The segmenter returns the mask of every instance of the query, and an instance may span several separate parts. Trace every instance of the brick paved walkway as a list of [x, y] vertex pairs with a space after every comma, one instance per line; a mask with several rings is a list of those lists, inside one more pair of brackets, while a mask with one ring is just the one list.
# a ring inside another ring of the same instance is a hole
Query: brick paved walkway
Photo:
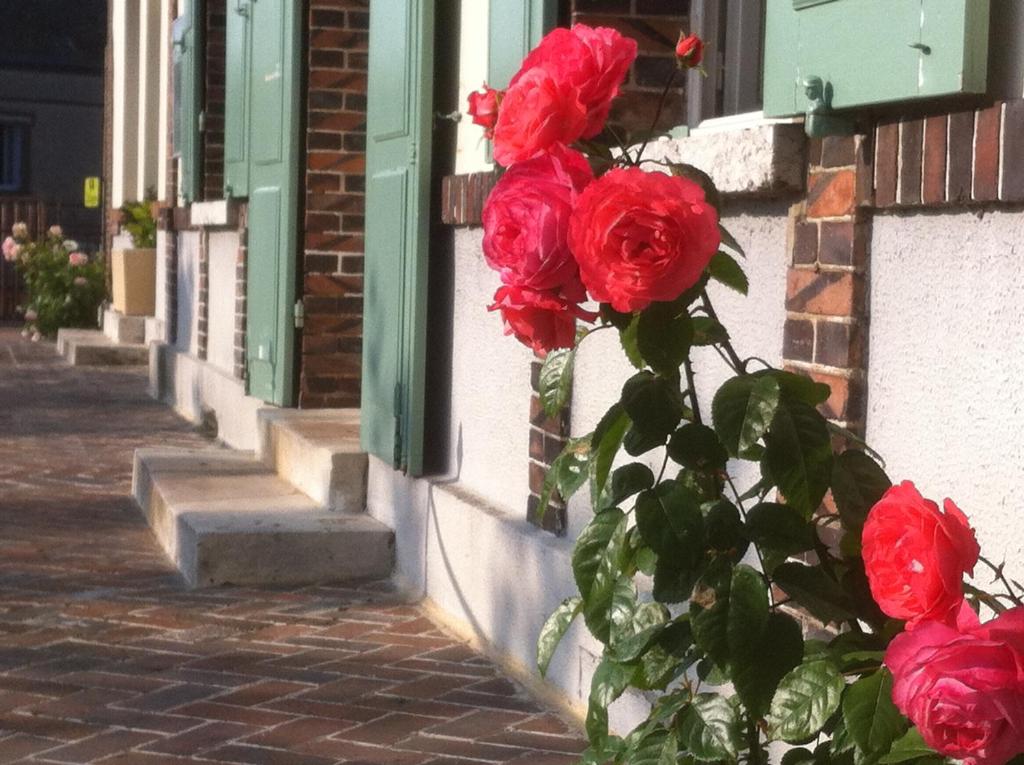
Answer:
[[163, 765], [187, 763], [251, 763], [255, 765], [326, 765], [340, 762], [405, 765], [495, 763], [569, 765], [583, 746], [559, 717], [541, 710], [485, 660], [435, 627], [414, 605], [401, 604], [383, 586], [356, 591], [343, 588], [185, 590], [155, 544], [129, 497], [132, 449], [148, 445], [202, 446], [205, 442], [166, 408], [147, 399], [143, 371], [73, 369], [58, 361], [51, 345], [24, 343], [13, 330], [0, 328], [0, 763], [104, 763], [110, 765]]

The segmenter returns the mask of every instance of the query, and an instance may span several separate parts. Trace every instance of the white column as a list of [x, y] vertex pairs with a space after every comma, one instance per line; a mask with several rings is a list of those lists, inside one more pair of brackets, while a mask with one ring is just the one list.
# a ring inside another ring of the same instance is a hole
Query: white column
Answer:
[[113, 116], [112, 177], [111, 182], [112, 206], [116, 208], [133, 199], [137, 189], [138, 155], [136, 135], [138, 116], [138, 100], [139, 0], [114, 0], [112, 5], [113, 45]]
[[168, 166], [170, 105], [171, 94], [170, 89], [170, 46], [172, 6], [173, 0], [160, 0], [159, 5], [160, 22], [159, 43], [159, 99], [157, 132], [158, 144], [157, 198], [162, 201], [167, 199]]
[[160, 37], [161, 31], [160, 0], [139, 0], [138, 75], [137, 166], [135, 197], [141, 200], [157, 185], [159, 161], [158, 148], [160, 101]]

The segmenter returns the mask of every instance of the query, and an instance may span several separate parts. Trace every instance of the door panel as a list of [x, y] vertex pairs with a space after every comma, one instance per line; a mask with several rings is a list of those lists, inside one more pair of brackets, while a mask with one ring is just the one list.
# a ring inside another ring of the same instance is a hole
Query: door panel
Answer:
[[371, 5], [369, 77], [363, 378], [362, 395], [362, 442], [365, 450], [414, 475], [423, 472], [423, 413], [425, 385], [427, 272], [433, 72], [433, 3], [429, 0], [376, 0]]
[[225, 99], [225, 197], [248, 197], [249, 163], [249, 142], [248, 127], [251, 120], [250, 107], [250, 91], [251, 47], [250, 26], [251, 0], [229, 0], [227, 10]]
[[295, 302], [298, 214], [300, 79], [300, 0], [251, 0], [251, 118], [249, 122], [249, 182], [250, 190], [247, 274], [247, 361], [249, 394], [269, 402], [289, 407], [293, 402], [295, 332], [292, 306]]

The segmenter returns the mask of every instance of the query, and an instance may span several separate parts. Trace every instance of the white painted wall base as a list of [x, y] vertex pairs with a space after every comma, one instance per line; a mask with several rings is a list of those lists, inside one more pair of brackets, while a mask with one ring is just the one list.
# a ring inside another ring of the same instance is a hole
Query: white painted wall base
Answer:
[[[368, 506], [370, 514], [396, 531], [396, 577], [400, 586], [419, 597], [426, 598], [444, 621], [499, 660], [508, 670], [539, 689], [535, 664], [536, 638], [545, 620], [561, 601], [575, 592], [570, 563], [573, 539], [554, 537], [495, 507], [457, 483], [433, 483], [424, 479], [411, 479], [395, 472], [386, 463], [370, 456]], [[601, 651], [600, 644], [577, 622], [563, 641], [550, 666], [546, 686], [548, 693], [563, 699], [563, 706], [580, 716], [584, 713], [592, 674]], [[639, 695], [622, 698], [612, 709], [612, 728], [628, 732], [647, 712], [647, 703]]]
[[187, 420], [196, 423], [203, 422], [204, 412], [211, 411], [217, 419], [218, 438], [230, 447], [253, 452], [258, 444], [257, 411], [271, 406], [260, 400], [246, 395], [243, 383], [213, 366], [166, 344], [153, 343], [151, 355], [151, 395], [170, 405]]

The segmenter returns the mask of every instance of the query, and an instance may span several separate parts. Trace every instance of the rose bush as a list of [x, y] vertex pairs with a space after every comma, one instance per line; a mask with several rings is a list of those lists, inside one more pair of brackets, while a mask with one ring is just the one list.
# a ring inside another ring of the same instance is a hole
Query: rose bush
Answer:
[[[485, 259], [502, 281], [490, 309], [501, 313], [506, 331], [543, 358], [538, 391], [547, 416], [557, 416], [571, 394], [575, 353], [595, 332], [615, 332], [633, 372], [592, 433], [571, 439], [547, 472], [537, 511], [542, 516], [554, 495], [566, 500], [587, 486], [594, 515], [576, 540], [571, 563], [576, 589], [545, 623], [538, 640], [538, 666], [544, 674], [561, 639], [578, 617], [603, 648], [588, 698], [586, 762], [638, 765], [767, 764], [774, 755], [786, 765], [935, 765], [950, 756], [971, 765], [1003, 765], [1024, 750], [1024, 589], [982, 555], [966, 517], [949, 499], [941, 511], [908, 481], [893, 487], [880, 458], [859, 437], [821, 415], [830, 387], [737, 351], [707, 289], [712, 280], [745, 295], [744, 252], [719, 219], [718, 194], [707, 174], [685, 164], [650, 162], [641, 146], [607, 144], [603, 124], [636, 48], [613, 31], [579, 26], [552, 32], [531, 52], [495, 107], [494, 156], [507, 169], [490, 195], [483, 214]], [[630, 689], [652, 702], [648, 717], [623, 737], [609, 730], [608, 707]], [[702, 346], [718, 352], [728, 376], [707, 405], [695, 386], [694, 355]], [[677, 51], [680, 69], [699, 66], [703, 43], [682, 33]], [[999, 589], [993, 594], [964, 579], [980, 562], [994, 573]], [[745, 460], [757, 478], [739, 486], [737, 465]], [[490, 107], [477, 102], [470, 109], [487, 130]]]
[[35, 241], [30, 238], [27, 226], [23, 223], [16, 223], [12, 229], [12, 235], [5, 240], [2, 247], [4, 258], [15, 261], [17, 269], [25, 283], [28, 299], [23, 311], [26, 321], [26, 331], [37, 336], [52, 336], [62, 327], [96, 327], [97, 311], [106, 294], [104, 265], [99, 257], [92, 258], [78, 250], [78, 243], [64, 238], [63, 228], [53, 225], [42, 239]]

